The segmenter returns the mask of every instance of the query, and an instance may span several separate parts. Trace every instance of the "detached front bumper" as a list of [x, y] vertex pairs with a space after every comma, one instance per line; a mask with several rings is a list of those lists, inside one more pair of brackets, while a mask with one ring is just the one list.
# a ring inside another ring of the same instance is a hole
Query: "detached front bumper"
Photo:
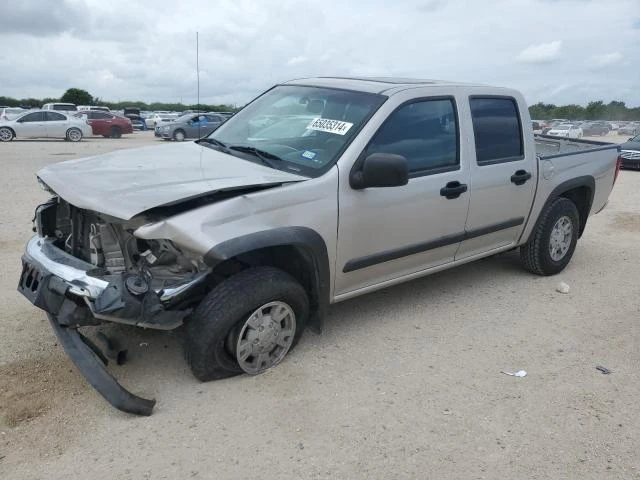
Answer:
[[76, 329], [60, 325], [55, 316], [48, 314], [49, 320], [61, 344], [68, 355], [80, 372], [93, 387], [112, 405], [116, 408], [127, 413], [146, 416], [150, 416], [156, 403], [155, 399], [145, 399], [134, 394], [122, 387], [106, 368], [106, 364], [103, 359], [96, 354], [94, 346]]
[[191, 310], [167, 310], [163, 307], [175, 298], [179, 299], [191, 287], [200, 282], [204, 275], [160, 292], [149, 290], [146, 294], [137, 296], [126, 290], [124, 275], [103, 275], [95, 266], [74, 257], [56, 247], [50, 239], [35, 236], [28, 242], [22, 260], [23, 267], [17, 290], [36, 306], [46, 311], [51, 324], [66, 352], [80, 371], [97, 391], [116, 408], [126, 412], [142, 415], [150, 415], [155, 402], [137, 396], [124, 389], [107, 370], [104, 355], [99, 356], [97, 348], [78, 331], [78, 327], [94, 325], [109, 321], [158, 329], [174, 329], [182, 323]]

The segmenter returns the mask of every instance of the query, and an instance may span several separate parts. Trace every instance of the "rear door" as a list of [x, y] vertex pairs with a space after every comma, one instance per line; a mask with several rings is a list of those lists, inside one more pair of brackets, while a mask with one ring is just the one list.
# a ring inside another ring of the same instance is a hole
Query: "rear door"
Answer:
[[[455, 256], [457, 260], [511, 245], [515, 245], [523, 229], [532, 204], [537, 178], [537, 160], [534, 153], [533, 136], [530, 130], [528, 116], [521, 117], [521, 111], [527, 107], [514, 98], [506, 96], [470, 96], [469, 101], [470, 124], [473, 129], [473, 138], [471, 142], [475, 148], [471, 163], [471, 200], [465, 230], [465, 238]], [[523, 129], [525, 119], [527, 123], [526, 136]]]
[[46, 131], [45, 112], [35, 112], [27, 114], [16, 121], [15, 128], [17, 137], [34, 138], [42, 137], [41, 138], [46, 137]]
[[60, 113], [53, 111], [45, 111], [46, 135], [49, 138], [65, 138], [69, 122], [66, 116]]

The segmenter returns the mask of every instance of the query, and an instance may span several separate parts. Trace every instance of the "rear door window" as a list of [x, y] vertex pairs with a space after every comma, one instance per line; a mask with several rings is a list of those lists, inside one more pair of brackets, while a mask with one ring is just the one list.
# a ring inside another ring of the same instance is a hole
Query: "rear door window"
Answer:
[[477, 164], [484, 165], [520, 160], [524, 157], [522, 130], [519, 113], [515, 99], [510, 97], [482, 97], [470, 97], [470, 105], [475, 141]]
[[67, 119], [64, 115], [51, 111], [46, 111], [45, 114], [46, 121], [63, 121]]

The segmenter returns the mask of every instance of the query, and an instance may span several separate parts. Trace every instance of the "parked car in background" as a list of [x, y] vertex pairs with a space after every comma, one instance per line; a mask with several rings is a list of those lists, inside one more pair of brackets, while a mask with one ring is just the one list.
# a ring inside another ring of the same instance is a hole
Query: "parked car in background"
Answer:
[[532, 127], [534, 134], [538, 134], [542, 133], [543, 127], [543, 126], [540, 122], [533, 120], [532, 121]]
[[73, 112], [77, 111], [76, 105], [71, 103], [48, 103], [42, 106], [42, 110], [52, 110], [66, 112]]
[[621, 167], [627, 169], [636, 169], [640, 170], [640, 134], [634, 137], [630, 138], [629, 137], [629, 141], [621, 145], [621, 151], [620, 155], [621, 159]]
[[110, 111], [109, 107], [103, 106], [88, 106], [82, 105], [84, 106], [78, 106], [77, 109], [79, 111], [85, 111], [92, 110], [110, 112]]
[[630, 123], [620, 127], [617, 131], [618, 135], [628, 135], [635, 136], [639, 134], [640, 134], [640, 123]]
[[18, 107], [4, 107], [0, 109], [0, 121], [5, 120], [11, 120], [26, 112], [28, 110]]
[[165, 140], [172, 140], [181, 141], [191, 138], [198, 138], [208, 135], [218, 128], [227, 119], [222, 116], [215, 114], [189, 114], [183, 116], [172, 122], [162, 125], [156, 126], [154, 135]]
[[137, 130], [141, 130], [143, 131], [147, 130], [147, 126], [144, 118], [137, 114], [125, 113], [124, 116], [128, 119], [129, 119], [132, 125], [133, 129]]
[[546, 134], [547, 135], [560, 137], [573, 138], [583, 138], [583, 131], [581, 127], [571, 124], [561, 124], [551, 128]]
[[620, 124], [615, 122], [608, 122], [609, 125], [611, 130], [618, 130], [618, 129], [620, 126]]
[[165, 113], [154, 113], [145, 119], [146, 125], [149, 128], [154, 128], [159, 125], [164, 123], [168, 123], [174, 121], [179, 117], [173, 114]]
[[36, 111], [29, 111], [18, 117], [13, 120], [0, 121], [0, 141], [7, 142], [16, 138], [62, 138], [69, 141], [76, 142], [82, 140], [83, 137], [92, 135], [92, 131], [91, 127], [85, 120], [60, 112], [48, 110], [38, 110]]
[[601, 136], [606, 135], [610, 132], [611, 128], [606, 122], [586, 122], [580, 125], [583, 131], [583, 134], [587, 136], [594, 136], [598, 135]]
[[80, 118], [84, 117], [91, 126], [92, 128], [93, 135], [100, 135], [106, 138], [120, 138], [124, 134], [128, 134], [133, 133], [133, 128], [131, 120], [129, 118], [102, 111], [89, 110], [76, 113], [75, 116]]
[[125, 107], [123, 110], [123, 115], [127, 116], [128, 115], [135, 115], [140, 116], [141, 114], [141, 112], [139, 108], [135, 107]]

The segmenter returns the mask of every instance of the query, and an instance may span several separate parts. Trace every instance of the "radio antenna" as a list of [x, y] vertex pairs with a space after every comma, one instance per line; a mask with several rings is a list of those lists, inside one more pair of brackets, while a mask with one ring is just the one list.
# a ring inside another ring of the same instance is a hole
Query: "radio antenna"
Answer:
[[[196, 32], [196, 62], [197, 84], [197, 106], [198, 116], [200, 113], [200, 91], [199, 68], [199, 32]], [[198, 121], [198, 138], [201, 138], [201, 123], [202, 122]]]

